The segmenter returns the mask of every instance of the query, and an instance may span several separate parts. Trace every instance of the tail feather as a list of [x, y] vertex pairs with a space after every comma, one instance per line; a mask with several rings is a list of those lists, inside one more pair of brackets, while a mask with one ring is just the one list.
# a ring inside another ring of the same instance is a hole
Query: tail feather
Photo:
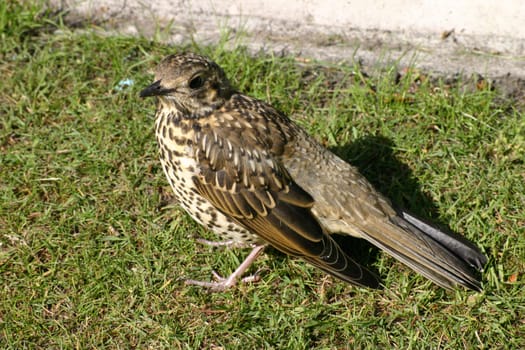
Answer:
[[400, 212], [398, 216], [392, 217], [386, 234], [384, 225], [374, 225], [362, 234], [365, 238], [413, 269], [442, 287], [450, 289], [458, 285], [474, 290], [481, 291], [481, 284], [476, 270], [481, 270], [487, 259], [473, 244], [463, 239], [459, 239], [452, 234], [445, 233], [404, 212]]
[[451, 251], [474, 268], [481, 271], [487, 262], [487, 257], [482, 254], [478, 247], [464, 237], [452, 232], [444, 232], [435, 228], [406, 212], [402, 211], [399, 213], [404, 219], [414, 226], [428, 235]]

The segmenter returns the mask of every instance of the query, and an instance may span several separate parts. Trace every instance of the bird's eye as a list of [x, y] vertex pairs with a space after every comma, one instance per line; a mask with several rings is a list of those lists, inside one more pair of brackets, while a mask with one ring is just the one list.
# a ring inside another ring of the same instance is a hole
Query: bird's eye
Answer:
[[199, 75], [198, 75], [194, 77], [189, 81], [189, 87], [194, 90], [197, 89], [201, 88], [204, 84], [204, 79]]

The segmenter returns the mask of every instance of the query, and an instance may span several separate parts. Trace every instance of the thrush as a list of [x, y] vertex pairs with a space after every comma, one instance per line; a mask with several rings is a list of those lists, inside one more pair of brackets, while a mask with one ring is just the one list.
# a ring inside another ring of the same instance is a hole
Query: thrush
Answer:
[[488, 260], [473, 243], [456, 234], [443, 231], [402, 210], [398, 210], [363, 177], [357, 169], [323, 147], [304, 130], [282, 113], [263, 101], [242, 94], [233, 87], [222, 69], [209, 58], [191, 52], [167, 56], [157, 66], [153, 83], [140, 92], [141, 97], [156, 96], [155, 133], [159, 148], [161, 164], [178, 202], [192, 218], [222, 238], [226, 244], [252, 246], [252, 251], [237, 270], [224, 280], [218, 276], [215, 282], [187, 281], [191, 283], [221, 290], [234, 285], [267, 244], [286, 254], [301, 258], [325, 272], [351, 284], [376, 288], [381, 284], [376, 274], [349, 257], [344, 251], [353, 247], [341, 247], [334, 239], [333, 234], [348, 235], [365, 239], [440, 286], [449, 289], [461, 286], [478, 291], [482, 290], [478, 275]]

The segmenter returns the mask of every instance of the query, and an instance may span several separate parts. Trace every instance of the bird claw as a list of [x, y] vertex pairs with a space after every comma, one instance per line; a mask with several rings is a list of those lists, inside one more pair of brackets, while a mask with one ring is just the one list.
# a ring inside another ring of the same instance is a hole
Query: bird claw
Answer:
[[256, 282], [260, 280], [259, 271], [252, 275], [242, 278], [240, 278], [242, 275], [248, 268], [251, 264], [264, 249], [265, 248], [264, 244], [253, 248], [249, 255], [246, 258], [232, 274], [228, 278], [224, 278], [214, 271], [212, 273], [216, 282], [211, 282], [192, 280], [190, 279], [185, 281], [185, 285], [195, 285], [207, 288], [213, 291], [223, 291], [230, 288], [235, 285], [239, 280], [243, 283], [247, 283]]
[[[250, 275], [240, 279], [240, 282], [245, 283], [251, 283], [260, 281], [260, 270], [258, 270], [252, 275]], [[215, 283], [222, 283], [227, 284], [231, 283], [232, 277], [231, 279], [232, 275], [227, 278], [225, 278], [219, 275], [216, 271], [212, 270], [212, 273], [214, 278], [217, 282]], [[233, 282], [235, 282], [237, 278], [233, 278]]]

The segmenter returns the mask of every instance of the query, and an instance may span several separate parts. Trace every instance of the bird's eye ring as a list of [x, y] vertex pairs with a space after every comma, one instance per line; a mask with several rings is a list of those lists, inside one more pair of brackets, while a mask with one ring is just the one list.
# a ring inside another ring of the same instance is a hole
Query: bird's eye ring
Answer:
[[202, 76], [198, 75], [197, 75], [190, 80], [188, 85], [189, 85], [190, 88], [195, 90], [201, 88], [204, 84], [204, 80]]

